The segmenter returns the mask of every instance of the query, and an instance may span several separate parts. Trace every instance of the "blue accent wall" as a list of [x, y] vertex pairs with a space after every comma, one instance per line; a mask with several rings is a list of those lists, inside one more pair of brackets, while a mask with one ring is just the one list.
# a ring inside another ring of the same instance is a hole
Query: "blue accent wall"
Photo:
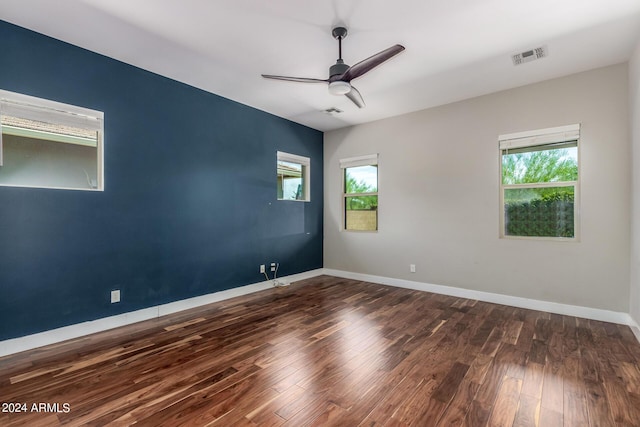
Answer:
[[[320, 132], [221, 97], [22, 28], [0, 21], [3, 60], [0, 69], [0, 89], [26, 94], [105, 112], [105, 192], [0, 187], [0, 340], [7, 339], [253, 283], [264, 280], [258, 269], [260, 263], [280, 262], [279, 276], [322, 268], [323, 204], [323, 136]], [[311, 202], [276, 201], [276, 154], [278, 150], [311, 158]], [[110, 304], [110, 290], [121, 289], [122, 303]]]

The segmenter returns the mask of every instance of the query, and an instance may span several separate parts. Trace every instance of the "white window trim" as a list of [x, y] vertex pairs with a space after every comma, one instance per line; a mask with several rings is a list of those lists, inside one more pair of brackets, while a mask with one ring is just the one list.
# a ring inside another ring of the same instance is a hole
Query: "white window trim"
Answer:
[[[581, 234], [580, 205], [581, 160], [581, 137], [580, 133], [581, 123], [563, 126], [499, 135], [498, 163], [499, 167], [499, 219], [499, 238], [510, 240], [529, 240], [563, 242], [579, 242]], [[514, 236], [505, 234], [504, 195], [504, 189], [516, 188], [563, 187], [561, 186], [574, 186], [574, 237], [558, 237], [546, 236], [542, 237], [530, 236]], [[507, 185], [503, 184], [502, 169], [502, 158], [504, 150], [538, 146], [564, 142], [577, 141], [578, 177], [577, 181], [557, 182], [543, 182], [539, 183]]]
[[305, 171], [303, 179], [304, 186], [304, 190], [305, 198], [296, 200], [292, 199], [276, 199], [279, 201], [311, 202], [310, 185], [310, 179], [311, 175], [310, 166], [310, 158], [308, 157], [292, 154], [280, 151], [277, 151], [277, 158], [276, 162], [282, 161], [300, 164], [305, 166]]
[[377, 213], [378, 217], [375, 230], [351, 230], [346, 228], [346, 200], [348, 197], [369, 196], [378, 196], [378, 209], [379, 207], [379, 174], [378, 177], [378, 191], [366, 193], [345, 193], [345, 169], [360, 166], [377, 166], [379, 159], [379, 153], [340, 159], [339, 162], [342, 178], [341, 179], [341, 213], [342, 218], [340, 231], [359, 233], [377, 233], [379, 228], [379, 210]]
[[[12, 115], [33, 120], [62, 124], [96, 131], [98, 133], [97, 142], [97, 188], [72, 188], [66, 187], [0, 184], [0, 186], [55, 189], [89, 191], [104, 191], [104, 112], [54, 101], [0, 89], [0, 115]], [[0, 168], [3, 163], [2, 126], [0, 122]], [[81, 141], [75, 141], [71, 138], [63, 138], [59, 142], [73, 143], [84, 145]]]

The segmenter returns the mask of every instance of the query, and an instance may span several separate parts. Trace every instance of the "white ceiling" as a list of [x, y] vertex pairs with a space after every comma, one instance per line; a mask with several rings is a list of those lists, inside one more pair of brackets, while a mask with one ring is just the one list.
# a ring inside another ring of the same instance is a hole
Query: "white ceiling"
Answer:
[[[323, 131], [380, 119], [590, 69], [626, 61], [640, 38], [640, 0], [396, 0], [180, 0], [0, 0], [0, 19], [16, 24]], [[331, 37], [331, 29], [338, 24], [346, 26], [350, 33], [343, 43], [343, 58], [350, 66], [398, 42], [407, 50], [353, 82], [364, 97], [367, 107], [360, 110], [345, 97], [329, 95], [325, 84], [307, 84], [265, 80], [261, 73], [320, 78], [328, 78], [328, 68], [337, 59], [337, 42]], [[512, 55], [541, 45], [548, 46], [549, 57], [515, 67], [511, 61]], [[338, 107], [344, 112], [333, 116], [322, 112], [329, 107]]]

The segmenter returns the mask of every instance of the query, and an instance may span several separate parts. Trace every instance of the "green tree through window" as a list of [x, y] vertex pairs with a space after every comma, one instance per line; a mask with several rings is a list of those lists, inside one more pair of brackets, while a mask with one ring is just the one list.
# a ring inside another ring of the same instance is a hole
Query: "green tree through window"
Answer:
[[345, 220], [344, 226], [345, 230], [373, 231], [377, 230], [378, 186], [378, 169], [377, 165], [364, 165], [344, 168], [344, 198]]
[[503, 184], [518, 184], [548, 182], [573, 181], [577, 180], [578, 174], [578, 169], [576, 151], [568, 148], [561, 148], [557, 149], [548, 149], [539, 151], [519, 152], [510, 152], [506, 149], [502, 157]]
[[[360, 196], [356, 198], [349, 198], [347, 209], [350, 210], [371, 210], [377, 208], [378, 200], [377, 196]], [[355, 177], [347, 175], [345, 186], [345, 192], [353, 194], [358, 193], [369, 193], [376, 192], [377, 188], [363, 181], [358, 181]]]

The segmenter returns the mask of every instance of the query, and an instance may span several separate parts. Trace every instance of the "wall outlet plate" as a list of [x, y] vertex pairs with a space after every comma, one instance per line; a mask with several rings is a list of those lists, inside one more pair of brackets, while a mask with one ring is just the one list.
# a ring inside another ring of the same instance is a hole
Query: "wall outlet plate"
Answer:
[[411, 273], [415, 273], [416, 272], [416, 268], [415, 264], [410, 264], [410, 271]]
[[121, 297], [120, 292], [120, 290], [112, 290], [111, 293], [111, 303], [116, 303], [120, 302]]
[[263, 264], [261, 264], [259, 268], [260, 269], [260, 273], [264, 273], [266, 272], [265, 265]]

